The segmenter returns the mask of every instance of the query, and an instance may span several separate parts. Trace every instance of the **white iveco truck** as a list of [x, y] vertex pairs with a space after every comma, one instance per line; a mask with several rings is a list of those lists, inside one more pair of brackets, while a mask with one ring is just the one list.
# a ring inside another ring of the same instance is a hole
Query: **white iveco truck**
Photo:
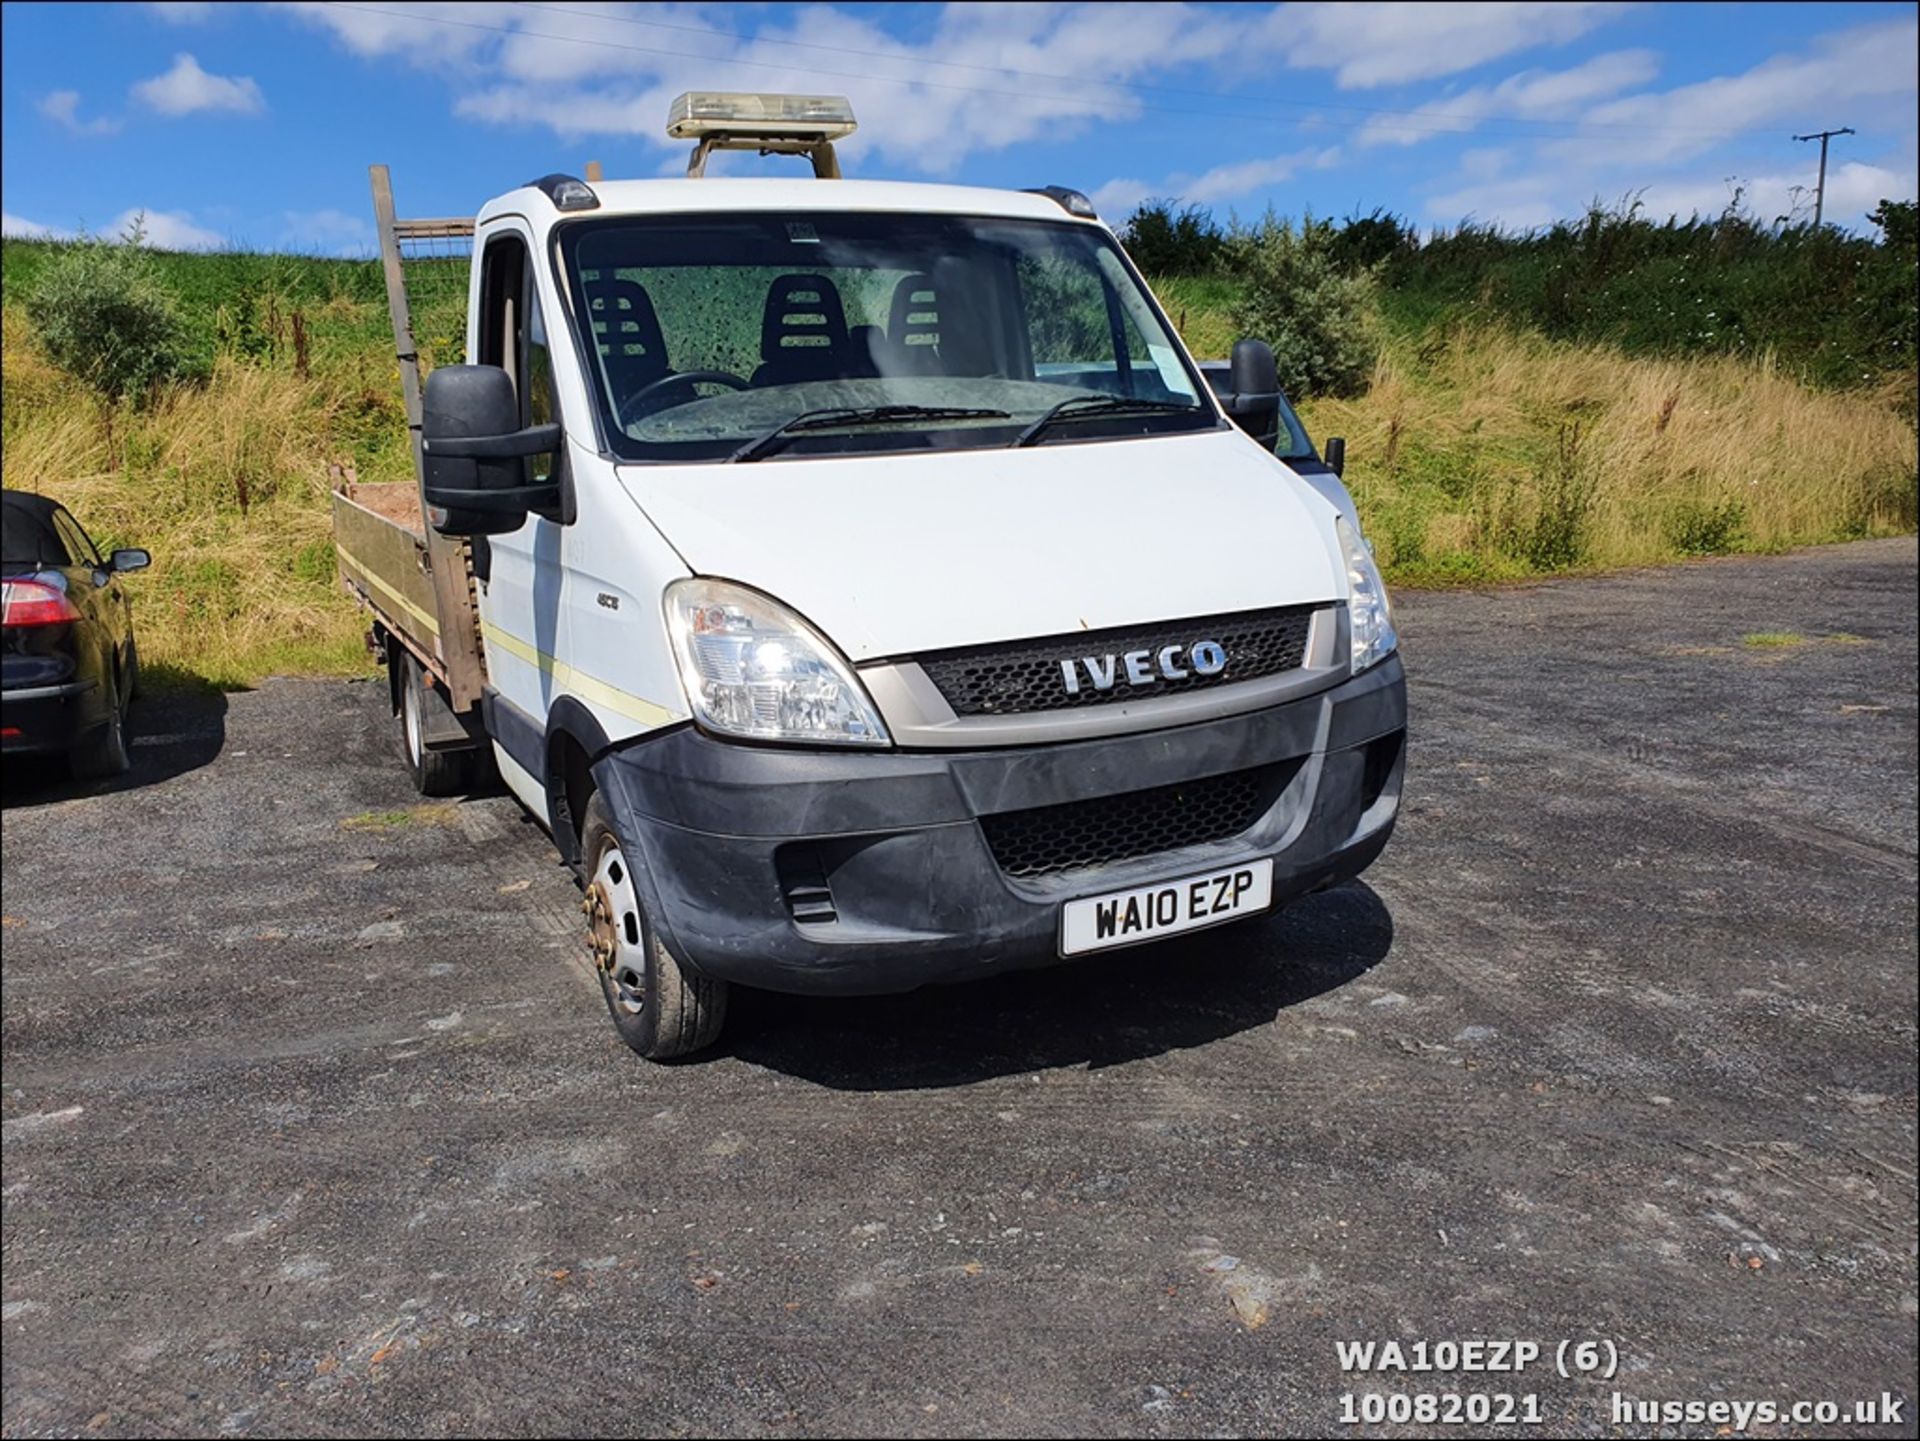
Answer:
[[[458, 790], [487, 757], [579, 873], [588, 938], [617, 1029], [645, 1057], [679, 1056], [716, 1038], [731, 984], [797, 992], [876, 993], [992, 975], [1252, 916], [1361, 872], [1384, 848], [1398, 811], [1405, 727], [1404, 683], [1388, 601], [1344, 490], [1284, 409], [1267, 346], [1244, 340], [1211, 384], [1083, 195], [841, 180], [831, 143], [854, 128], [844, 100], [694, 93], [675, 103], [670, 133], [696, 141], [688, 178], [628, 182], [548, 176], [493, 199], [474, 221], [395, 221], [382, 168], [374, 185], [421, 485], [351, 488], [334, 499], [342, 578], [371, 610], [410, 769], [426, 792]], [[440, 365], [419, 387], [400, 245], [422, 235], [472, 235], [465, 364]], [[705, 179], [716, 147], [808, 155], [813, 178]]]

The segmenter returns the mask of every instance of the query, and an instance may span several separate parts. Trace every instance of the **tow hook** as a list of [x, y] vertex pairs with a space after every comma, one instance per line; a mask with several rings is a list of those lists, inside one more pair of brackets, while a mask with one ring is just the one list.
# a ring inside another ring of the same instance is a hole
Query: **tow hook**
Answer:
[[598, 968], [604, 971], [610, 969], [616, 952], [616, 943], [612, 907], [604, 886], [596, 880], [588, 888], [581, 902], [581, 909], [588, 919], [588, 946]]

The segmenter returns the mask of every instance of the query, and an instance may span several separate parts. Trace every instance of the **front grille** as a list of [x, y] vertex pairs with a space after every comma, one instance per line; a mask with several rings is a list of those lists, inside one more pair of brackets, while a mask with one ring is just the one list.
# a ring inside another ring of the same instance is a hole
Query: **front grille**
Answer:
[[[921, 655], [917, 661], [957, 716], [1021, 714], [1087, 706], [1213, 687], [1280, 673], [1303, 665], [1314, 606], [1306, 605], [1070, 634], [996, 645], [961, 648]], [[1185, 654], [1191, 645], [1202, 640], [1216, 641], [1226, 652], [1226, 667], [1210, 676], [1196, 672]], [[1139, 687], [1127, 681], [1124, 655], [1146, 651], [1157, 678]], [[1112, 688], [1097, 689], [1080, 659], [1115, 657]], [[1160, 677], [1156, 659], [1167, 645], [1181, 648], [1175, 663], [1190, 672], [1181, 679]], [[1062, 665], [1074, 661], [1081, 689], [1075, 694], [1067, 691]]]
[[1249, 829], [1269, 810], [1300, 763], [1296, 760], [1140, 791], [982, 817], [980, 823], [1002, 872], [1017, 879], [1046, 876], [1234, 837]]

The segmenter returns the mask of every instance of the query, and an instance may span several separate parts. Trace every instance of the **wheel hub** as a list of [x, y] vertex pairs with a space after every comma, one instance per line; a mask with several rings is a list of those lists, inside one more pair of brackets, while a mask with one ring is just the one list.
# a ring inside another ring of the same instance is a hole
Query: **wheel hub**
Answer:
[[604, 971], [610, 968], [617, 952], [618, 942], [614, 908], [605, 883], [597, 878], [588, 887], [580, 906], [587, 917], [588, 929], [587, 944], [598, 968]]
[[609, 1000], [622, 1015], [638, 1015], [645, 1005], [646, 941], [635, 884], [617, 845], [607, 845], [599, 854], [581, 904], [588, 923], [588, 947], [609, 994]]

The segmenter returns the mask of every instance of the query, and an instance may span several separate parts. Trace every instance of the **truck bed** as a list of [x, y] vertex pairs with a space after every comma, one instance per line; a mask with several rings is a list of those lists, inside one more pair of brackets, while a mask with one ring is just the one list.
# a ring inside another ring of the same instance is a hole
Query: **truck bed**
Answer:
[[378, 485], [356, 484], [332, 494], [333, 526], [340, 575], [348, 590], [436, 676], [444, 675], [436, 601], [428, 564], [425, 534], [421, 521], [417, 488], [412, 482]]
[[424, 533], [417, 486], [410, 482], [383, 484], [353, 483], [346, 495], [355, 503], [398, 525], [424, 540]]

